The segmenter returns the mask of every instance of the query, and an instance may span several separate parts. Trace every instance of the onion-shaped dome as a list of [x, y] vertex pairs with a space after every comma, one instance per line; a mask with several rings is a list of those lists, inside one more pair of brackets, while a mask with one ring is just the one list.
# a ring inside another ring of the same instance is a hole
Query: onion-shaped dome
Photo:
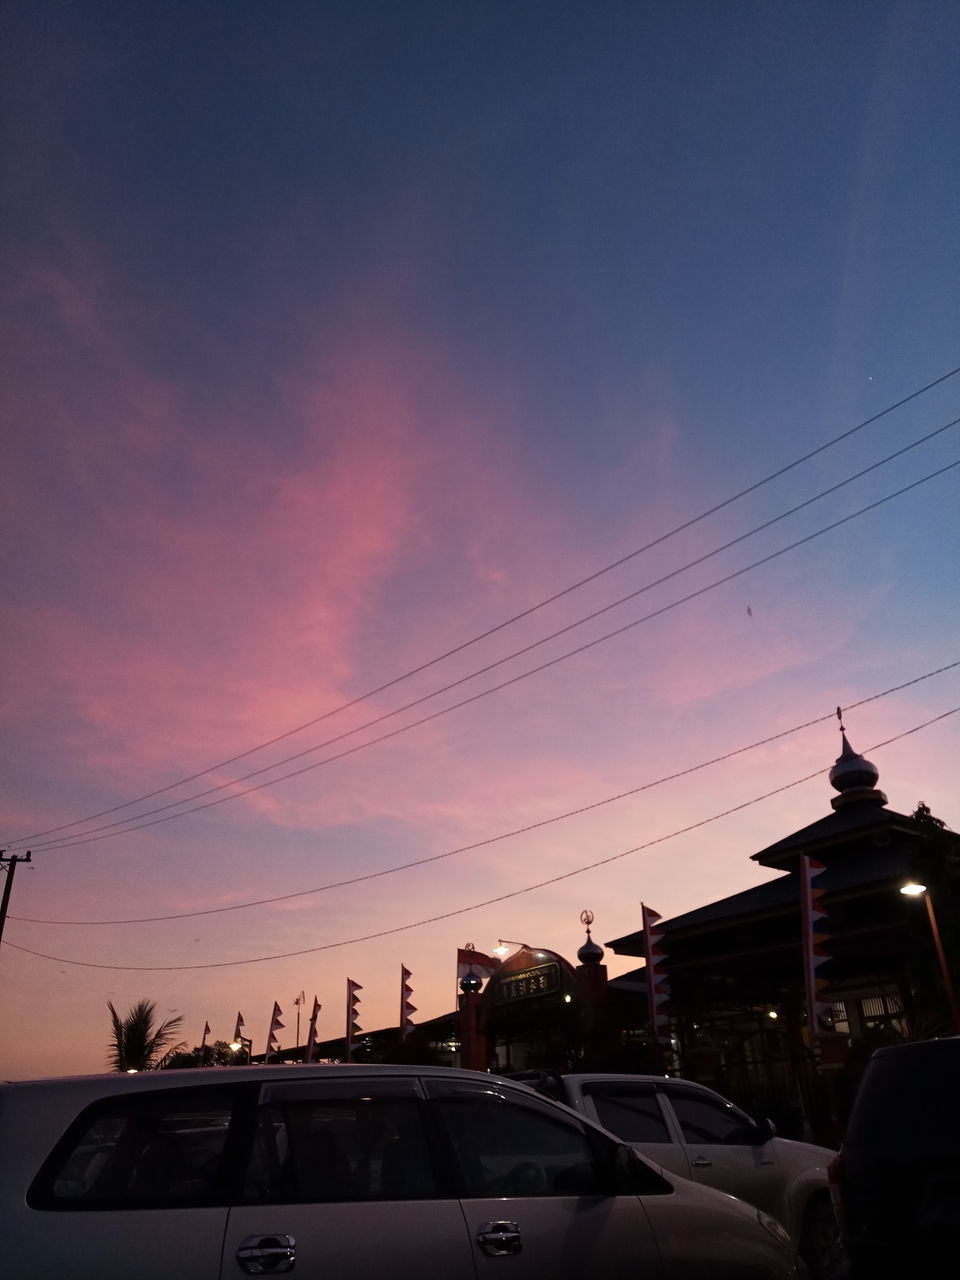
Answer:
[[587, 940], [580, 948], [577, 953], [578, 958], [581, 963], [585, 965], [592, 964], [599, 964], [603, 960], [604, 952], [602, 948], [592, 940], [589, 927], [587, 929]]
[[832, 786], [841, 793], [856, 788], [874, 788], [879, 779], [879, 772], [875, 765], [853, 750], [843, 732], [842, 737], [842, 751], [829, 773], [829, 780]]
[[847, 803], [862, 801], [883, 805], [888, 801], [885, 794], [876, 787], [879, 777], [879, 771], [875, 765], [853, 750], [848, 741], [845, 732], [842, 732], [842, 752], [829, 772], [829, 781], [839, 795], [833, 798], [831, 803], [834, 810]]

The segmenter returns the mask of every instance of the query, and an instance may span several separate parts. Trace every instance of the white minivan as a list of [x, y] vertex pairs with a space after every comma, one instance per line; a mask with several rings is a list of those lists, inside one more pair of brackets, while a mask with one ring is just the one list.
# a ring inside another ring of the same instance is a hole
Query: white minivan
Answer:
[[660, 1171], [596, 1125], [521, 1086], [479, 1073], [428, 1066], [276, 1066], [82, 1077], [0, 1085], [0, 1239], [6, 1280], [239, 1280], [240, 1276], [296, 1273], [303, 1280], [419, 1280], [432, 1274], [445, 1280], [581, 1280], [587, 1275], [612, 1280], [786, 1280], [803, 1274], [788, 1236], [774, 1218], [733, 1198]]

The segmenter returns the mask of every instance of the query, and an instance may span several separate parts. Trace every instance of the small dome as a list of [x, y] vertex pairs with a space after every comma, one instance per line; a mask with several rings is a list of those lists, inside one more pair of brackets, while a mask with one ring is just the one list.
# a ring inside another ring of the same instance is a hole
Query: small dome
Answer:
[[841, 793], [857, 788], [874, 788], [879, 779], [879, 772], [875, 765], [854, 751], [843, 732], [842, 737], [842, 751], [829, 773], [829, 781], [834, 788]]
[[602, 961], [604, 954], [603, 949], [592, 940], [589, 928], [587, 928], [587, 940], [578, 951], [577, 955], [580, 962], [585, 965], [590, 964], [598, 964]]
[[875, 765], [852, 749], [843, 731], [842, 734], [842, 751], [829, 774], [829, 781], [839, 794], [831, 799], [831, 806], [835, 811], [848, 804], [869, 803], [884, 806], [887, 802], [887, 796], [875, 786], [879, 779], [879, 772]]
[[464, 976], [459, 984], [461, 991], [465, 994], [469, 994], [479, 992], [482, 986], [482, 980], [478, 974], [471, 969]]

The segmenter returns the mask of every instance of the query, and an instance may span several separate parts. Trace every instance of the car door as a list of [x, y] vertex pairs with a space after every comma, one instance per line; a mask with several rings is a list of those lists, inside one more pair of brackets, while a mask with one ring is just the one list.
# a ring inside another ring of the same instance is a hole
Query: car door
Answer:
[[4, 1234], [2, 1271], [11, 1280], [45, 1280], [52, 1276], [97, 1276], [99, 1280], [170, 1280], [209, 1280], [219, 1274], [223, 1233], [228, 1214], [230, 1170], [236, 1136], [234, 1120], [237, 1088], [201, 1086], [158, 1090], [103, 1099], [84, 1109], [62, 1138], [27, 1191], [30, 1236], [20, 1240], [15, 1222]]
[[730, 1103], [707, 1090], [669, 1084], [663, 1086], [685, 1143], [691, 1179], [745, 1200], [779, 1218], [781, 1199], [781, 1175], [773, 1141], [758, 1141], [759, 1131], [753, 1121]]
[[471, 1248], [456, 1193], [441, 1188], [424, 1126], [422, 1092], [415, 1076], [357, 1076], [269, 1082], [261, 1086], [255, 1115], [251, 1117], [249, 1152], [237, 1201], [230, 1210], [224, 1243], [221, 1280], [239, 1280], [245, 1274], [296, 1272], [300, 1280], [383, 1280], [419, 1280], [430, 1272], [449, 1280], [475, 1280]]
[[424, 1081], [431, 1103], [432, 1120], [446, 1149], [461, 1190], [461, 1204], [473, 1250], [477, 1280], [493, 1280], [501, 1274], [515, 1280], [583, 1280], [583, 1276], [603, 1276], [605, 1280], [651, 1280], [660, 1274], [659, 1250], [639, 1196], [611, 1194], [616, 1147], [608, 1138], [548, 1103], [497, 1082], [461, 1081], [437, 1077]]
[[581, 1086], [585, 1112], [592, 1119], [667, 1171], [686, 1177], [690, 1176], [686, 1147], [670, 1127], [669, 1114], [661, 1104], [663, 1100], [655, 1084], [615, 1080], [585, 1080]]

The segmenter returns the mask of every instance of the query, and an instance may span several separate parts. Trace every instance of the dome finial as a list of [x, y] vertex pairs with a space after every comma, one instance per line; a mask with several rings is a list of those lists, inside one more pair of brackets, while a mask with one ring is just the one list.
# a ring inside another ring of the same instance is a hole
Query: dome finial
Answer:
[[576, 954], [582, 965], [591, 964], [599, 964], [603, 959], [604, 953], [602, 948], [592, 940], [590, 926], [595, 919], [592, 911], [586, 909], [580, 913], [580, 920], [586, 929], [587, 939]]

